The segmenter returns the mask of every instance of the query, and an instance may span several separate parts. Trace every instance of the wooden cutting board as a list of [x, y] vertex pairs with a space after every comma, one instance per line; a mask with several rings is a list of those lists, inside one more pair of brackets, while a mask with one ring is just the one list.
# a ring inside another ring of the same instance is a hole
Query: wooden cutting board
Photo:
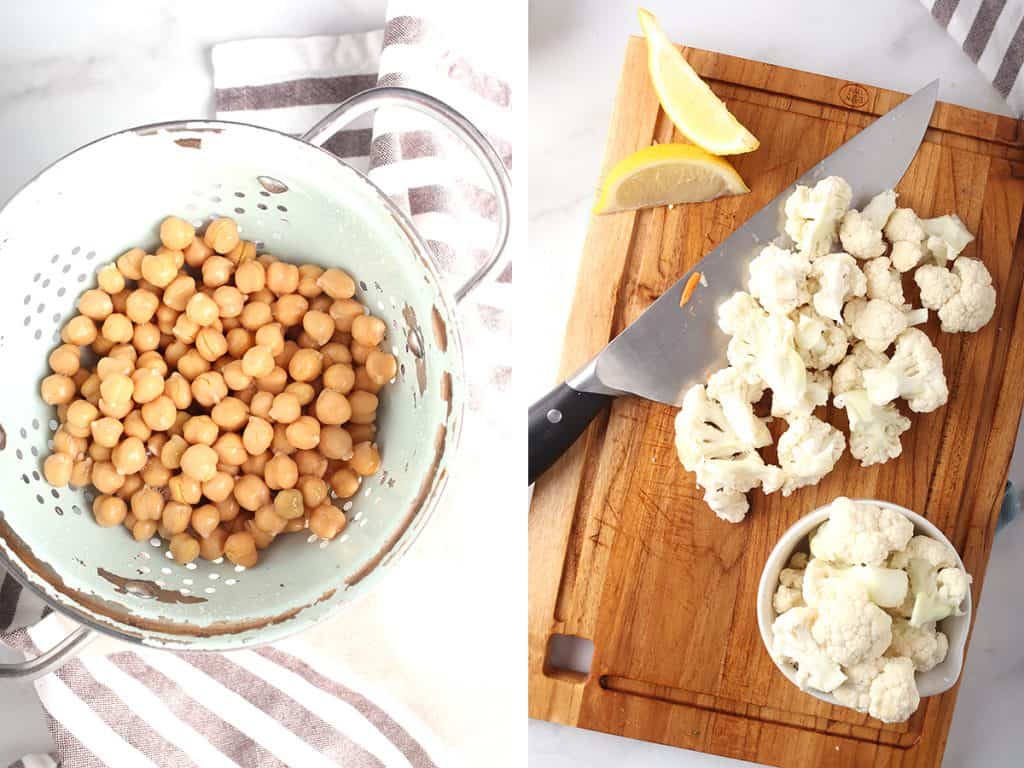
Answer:
[[[934, 318], [927, 329], [942, 352], [950, 391], [949, 404], [932, 414], [915, 415], [900, 459], [864, 470], [847, 454], [824, 482], [790, 496], [751, 494], [752, 511], [741, 525], [722, 523], [707, 509], [672, 448], [675, 409], [636, 398], [620, 398], [536, 486], [529, 520], [530, 560], [529, 656], [530, 714], [535, 718], [774, 765], [799, 766], [939, 766], [955, 703], [956, 690], [926, 700], [908, 723], [889, 726], [850, 710], [828, 706], [797, 690], [776, 670], [760, 640], [755, 617], [755, 593], [762, 565], [779, 536], [802, 515], [839, 495], [890, 500], [921, 512], [950, 535], [974, 578], [974, 599], [979, 597], [1024, 398], [1024, 312], [1019, 301], [1024, 273], [1018, 238], [1024, 194], [1024, 150], [1015, 120], [940, 103], [917, 157], [899, 187], [900, 203], [928, 216], [956, 211], [978, 238], [964, 253], [984, 259], [998, 288], [998, 304], [994, 320], [976, 335], [939, 334]], [[694, 49], [683, 49], [688, 60], [762, 142], [759, 151], [733, 159], [752, 193], [711, 203], [595, 217], [590, 225], [563, 354], [561, 376], [569, 375], [617, 334], [692, 265], [796, 178], [905, 96], [891, 91]], [[603, 167], [653, 142], [678, 140], [648, 80], [645, 42], [629, 40]], [[590, 675], [573, 672], [545, 659], [550, 638], [557, 633], [584, 638], [595, 644]], [[680, 338], [681, 345], [726, 344], [722, 338]], [[845, 417], [829, 412], [828, 418], [845, 428]]]

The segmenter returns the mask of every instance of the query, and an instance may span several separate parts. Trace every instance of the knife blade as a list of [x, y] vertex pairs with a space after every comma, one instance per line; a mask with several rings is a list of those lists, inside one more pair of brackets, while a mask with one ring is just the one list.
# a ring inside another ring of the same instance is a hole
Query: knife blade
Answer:
[[[531, 406], [529, 416], [530, 483], [565, 451], [593, 418], [616, 395], [631, 394], [671, 405], [679, 405], [686, 390], [724, 364], [725, 337], [717, 327], [717, 305], [743, 286], [747, 264], [764, 245], [777, 239], [783, 230], [785, 201], [798, 185], [811, 186], [827, 176], [842, 176], [854, 191], [852, 206], [859, 208], [875, 194], [895, 186], [910, 165], [925, 134], [936, 102], [939, 80], [933, 81], [865, 128], [796, 180], [685, 274], [578, 372]], [[700, 272], [704, 281], [682, 309], [679, 304], [685, 286], [694, 272]]]

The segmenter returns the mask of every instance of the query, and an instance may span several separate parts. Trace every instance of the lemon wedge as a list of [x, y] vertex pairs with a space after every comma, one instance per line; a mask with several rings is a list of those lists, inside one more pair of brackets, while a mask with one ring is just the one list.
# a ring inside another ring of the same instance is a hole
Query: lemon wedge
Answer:
[[648, 10], [640, 9], [639, 14], [641, 26], [648, 42], [648, 66], [653, 85], [663, 108], [676, 127], [693, 143], [715, 155], [728, 155], [745, 153], [758, 149], [759, 141], [729, 111], [725, 105], [697, 74], [662, 30], [654, 16]]
[[709, 201], [723, 196], [747, 193], [749, 189], [732, 165], [724, 159], [713, 155], [694, 145], [684, 144], [661, 144], [644, 148], [626, 157], [615, 165], [605, 179], [594, 207], [594, 213], [602, 214], [671, 204]]

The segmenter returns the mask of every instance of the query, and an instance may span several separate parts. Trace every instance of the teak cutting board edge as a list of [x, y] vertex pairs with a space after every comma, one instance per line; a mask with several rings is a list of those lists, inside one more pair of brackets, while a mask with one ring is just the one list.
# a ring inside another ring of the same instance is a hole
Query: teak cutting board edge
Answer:
[[[904, 456], [881, 467], [862, 469], [847, 455], [822, 483], [786, 498], [754, 494], [748, 520], [734, 526], [715, 519], [676, 458], [672, 442], [674, 409], [634, 398], [620, 398], [535, 487], [529, 522], [530, 560], [529, 671], [531, 717], [775, 765], [856, 766], [937, 766], [941, 761], [957, 690], [926, 700], [908, 724], [886, 726], [853, 711], [827, 706], [796, 690], [776, 671], [757, 634], [754, 598], [762, 564], [778, 537], [797, 518], [838, 495], [885, 498], [920, 511], [952, 537], [973, 577], [977, 605], [1024, 398], [1024, 381], [1004, 374], [1024, 365], [1024, 310], [1019, 301], [1024, 273], [1019, 251], [1019, 230], [1024, 199], [1024, 152], [1015, 120], [939, 103], [921, 149], [899, 187], [900, 201], [927, 216], [956, 211], [978, 237], [965, 253], [985, 260], [998, 288], [997, 316], [974, 335], [939, 335], [934, 319], [927, 328], [943, 354], [951, 401], [933, 414], [911, 415], [915, 425], [903, 436]], [[563, 377], [585, 362], [687, 269], [800, 174], [906, 96], [882, 89], [695, 49], [683, 49], [689, 61], [763, 143], [759, 151], [732, 159], [753, 192], [707, 204], [596, 217], [591, 220], [563, 354]], [[673, 132], [648, 81], [645, 42], [631, 38], [609, 134], [604, 168], [653, 141], [673, 141]], [[589, 676], [545, 666], [549, 637], [561, 633], [590, 639], [596, 648]], [[724, 337], [679, 342], [725, 344]], [[829, 411], [828, 418], [845, 427], [844, 418]]]

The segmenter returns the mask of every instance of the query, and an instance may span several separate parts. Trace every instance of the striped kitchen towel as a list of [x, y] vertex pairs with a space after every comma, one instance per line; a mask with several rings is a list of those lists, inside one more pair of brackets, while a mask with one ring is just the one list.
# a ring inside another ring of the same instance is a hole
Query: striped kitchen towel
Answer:
[[[416, 768], [444, 764], [442, 749], [404, 707], [319, 656], [300, 640], [289, 640], [271, 647], [223, 654], [161, 652], [135, 648], [107, 656], [87, 655], [35, 682], [57, 750], [51, 755], [27, 755], [17, 768], [116, 766], [245, 766], [398, 766]], [[424, 90], [450, 103], [482, 129], [511, 170], [512, 90], [499, 73], [514, 60], [512, 34], [497, 43], [491, 34], [477, 45], [466, 27], [468, 0], [422, 3], [411, 0], [391, 0], [383, 31], [340, 36], [240, 41], [213, 48], [216, 117], [253, 123], [300, 135], [345, 98], [375, 84], [398, 84]], [[495, 235], [495, 200], [469, 156], [430, 122], [398, 111], [371, 117], [338, 133], [325, 146], [371, 178], [406, 210], [433, 249], [441, 275], [454, 287], [482, 262]], [[472, 418], [466, 418], [461, 451], [480, 460], [459, 482], [464, 509], [437, 512], [470, 518], [492, 497], [496, 473], [510, 461], [498, 449], [516, 450], [514, 441], [500, 439], [513, 433], [519, 416], [503, 402], [511, 377], [511, 268], [506, 261], [496, 278], [484, 283], [460, 306]], [[54, 644], [66, 631], [66, 623], [0, 570], [0, 641], [29, 654]]]
[[943, 26], [1005, 99], [1017, 115], [1024, 114], [1024, 77], [1020, 77], [1024, 58], [1024, 0], [921, 0], [936, 21]]

